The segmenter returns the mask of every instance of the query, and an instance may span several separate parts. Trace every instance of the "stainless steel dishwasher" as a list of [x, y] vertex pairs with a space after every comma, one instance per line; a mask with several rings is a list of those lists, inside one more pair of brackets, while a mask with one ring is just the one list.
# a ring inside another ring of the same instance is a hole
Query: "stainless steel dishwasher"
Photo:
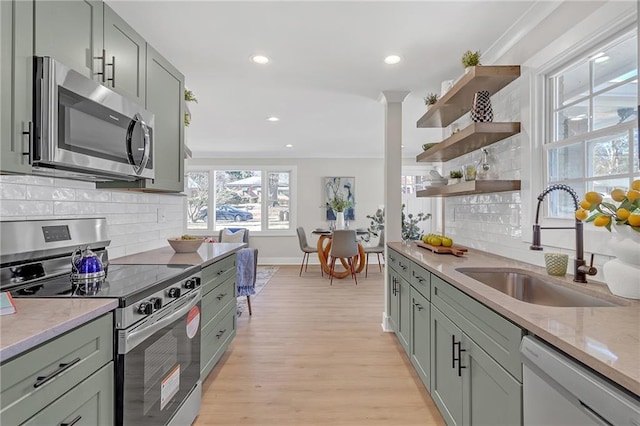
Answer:
[[561, 425], [565, 426], [608, 425], [623, 425], [640, 426], [640, 398], [618, 387], [541, 340], [531, 336], [525, 336], [522, 341], [521, 350], [523, 365], [523, 425]]

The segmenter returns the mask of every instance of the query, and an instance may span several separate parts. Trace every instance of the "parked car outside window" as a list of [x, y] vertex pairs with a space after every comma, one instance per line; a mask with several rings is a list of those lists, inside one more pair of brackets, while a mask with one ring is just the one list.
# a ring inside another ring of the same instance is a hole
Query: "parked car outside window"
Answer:
[[[234, 207], [227, 205], [218, 205], [215, 212], [217, 220], [229, 220], [238, 222], [241, 221], [247, 221], [253, 219], [253, 214], [247, 211], [238, 209]], [[197, 217], [196, 216], [196, 221], [202, 221], [206, 222], [208, 215], [208, 207], [204, 206], [200, 211]]]

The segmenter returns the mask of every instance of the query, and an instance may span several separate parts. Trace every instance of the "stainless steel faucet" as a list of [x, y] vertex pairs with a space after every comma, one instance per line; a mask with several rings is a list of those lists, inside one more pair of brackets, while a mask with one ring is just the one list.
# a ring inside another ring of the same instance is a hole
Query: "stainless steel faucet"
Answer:
[[533, 240], [530, 250], [543, 250], [541, 243], [541, 229], [575, 229], [576, 240], [576, 256], [574, 260], [574, 282], [587, 283], [586, 275], [595, 275], [597, 270], [593, 265], [594, 254], [591, 255], [591, 261], [588, 267], [584, 258], [584, 248], [583, 221], [576, 219], [575, 227], [540, 227], [539, 220], [540, 207], [546, 195], [553, 191], [560, 190], [566, 191], [572, 197], [574, 205], [574, 210], [578, 210], [579, 204], [578, 197], [575, 191], [567, 185], [561, 184], [555, 184], [548, 187], [537, 197], [538, 201], [535, 222], [533, 226]]

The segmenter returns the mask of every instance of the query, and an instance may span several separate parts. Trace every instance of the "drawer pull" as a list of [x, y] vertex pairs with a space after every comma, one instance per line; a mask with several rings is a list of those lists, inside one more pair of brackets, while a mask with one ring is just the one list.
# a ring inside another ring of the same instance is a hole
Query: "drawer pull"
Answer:
[[423, 277], [416, 275], [415, 274], [415, 279], [416, 277], [419, 283], [424, 283], [422, 282], [426, 281]]
[[81, 420], [82, 416], [79, 415], [70, 422], [69, 423], [65, 422], [60, 424], [60, 426], [72, 426], [79, 422]]
[[405, 265], [400, 261], [398, 261], [398, 265], [404, 270], [408, 269], [407, 268], [407, 265]]
[[227, 294], [228, 293], [222, 293], [220, 294], [216, 297], [218, 300], [222, 300]]
[[219, 339], [223, 336], [222, 335], [226, 332], [226, 329], [223, 330], [221, 330], [217, 335], [216, 333], [216, 338]]
[[221, 270], [217, 272], [218, 277], [219, 276], [223, 274], [224, 272], [225, 271]]
[[68, 363], [63, 363], [59, 364], [59, 368], [53, 372], [46, 376], [38, 376], [36, 382], [32, 387], [37, 388], [54, 378], [58, 375], [67, 370], [82, 360], [78, 357]]
[[414, 303], [414, 305], [418, 310], [419, 311], [423, 310], [424, 309], [422, 305], [418, 303]]

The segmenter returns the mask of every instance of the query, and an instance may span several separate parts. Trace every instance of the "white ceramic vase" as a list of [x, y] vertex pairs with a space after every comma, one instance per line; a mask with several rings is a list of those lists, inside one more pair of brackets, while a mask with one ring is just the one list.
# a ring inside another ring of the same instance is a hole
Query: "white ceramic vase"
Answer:
[[336, 218], [336, 229], [345, 229], [345, 223], [344, 212], [335, 212]]
[[640, 299], [640, 233], [633, 230], [630, 226], [622, 225], [612, 225], [612, 232], [614, 236], [610, 246], [616, 258], [606, 262], [603, 266], [604, 279], [610, 290], [614, 295], [634, 299]]

